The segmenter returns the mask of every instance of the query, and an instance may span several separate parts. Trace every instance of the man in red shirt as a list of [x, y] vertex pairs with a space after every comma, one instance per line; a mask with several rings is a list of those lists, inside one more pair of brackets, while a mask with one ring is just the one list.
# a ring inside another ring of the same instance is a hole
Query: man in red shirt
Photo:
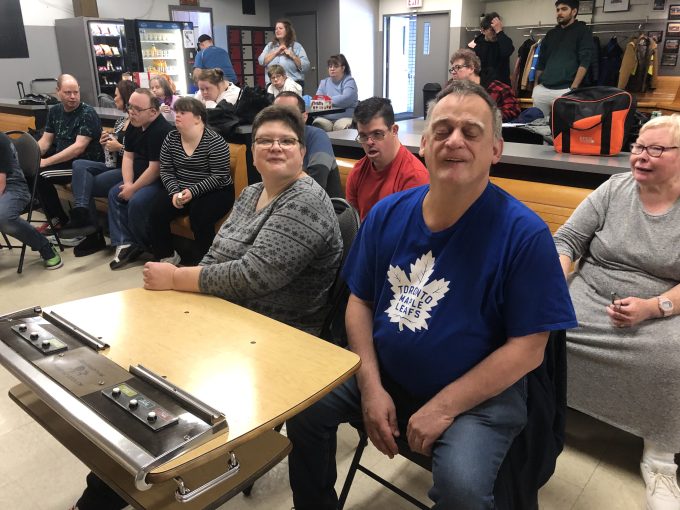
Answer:
[[362, 221], [376, 202], [391, 194], [429, 183], [429, 174], [421, 161], [400, 143], [398, 136], [398, 127], [394, 122], [394, 113], [389, 99], [372, 97], [358, 103], [352, 118], [357, 125], [358, 135], [356, 139], [362, 146], [367, 155], [357, 162], [348, 177], [346, 187], [346, 195], [348, 202], [359, 211]]

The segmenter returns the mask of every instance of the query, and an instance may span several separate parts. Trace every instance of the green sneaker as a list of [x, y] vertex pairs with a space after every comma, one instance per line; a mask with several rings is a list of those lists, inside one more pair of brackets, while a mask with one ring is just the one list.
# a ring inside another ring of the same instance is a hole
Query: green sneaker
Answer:
[[53, 254], [52, 258], [47, 259], [43, 259], [44, 267], [48, 270], [52, 270], [57, 269], [63, 266], [63, 262], [60, 255], [55, 247], [51, 246]]

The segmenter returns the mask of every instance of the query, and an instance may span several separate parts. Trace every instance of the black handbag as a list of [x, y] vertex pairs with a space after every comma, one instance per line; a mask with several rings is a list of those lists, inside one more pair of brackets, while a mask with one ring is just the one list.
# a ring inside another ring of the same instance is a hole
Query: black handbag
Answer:
[[207, 126], [220, 134], [228, 142], [236, 127], [240, 124], [240, 118], [236, 115], [234, 106], [223, 99], [217, 104], [215, 108], [207, 108]]
[[246, 86], [241, 89], [235, 108], [235, 112], [240, 120], [240, 124], [252, 124], [256, 115], [264, 108], [272, 104], [273, 100], [273, 96], [260, 87], [254, 87]]

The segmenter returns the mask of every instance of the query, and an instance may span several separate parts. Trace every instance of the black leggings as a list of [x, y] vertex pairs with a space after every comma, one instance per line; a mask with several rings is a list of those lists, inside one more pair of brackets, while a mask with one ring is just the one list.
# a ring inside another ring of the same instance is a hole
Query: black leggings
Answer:
[[232, 184], [225, 188], [218, 189], [192, 199], [183, 209], [173, 207], [171, 197], [166, 193], [159, 194], [154, 201], [150, 220], [151, 226], [152, 250], [155, 258], [159, 259], [171, 256], [174, 252], [172, 242], [170, 223], [173, 219], [179, 216], [189, 216], [192, 230], [202, 258], [211, 246], [215, 236], [215, 224], [231, 210], [234, 202], [234, 189]]

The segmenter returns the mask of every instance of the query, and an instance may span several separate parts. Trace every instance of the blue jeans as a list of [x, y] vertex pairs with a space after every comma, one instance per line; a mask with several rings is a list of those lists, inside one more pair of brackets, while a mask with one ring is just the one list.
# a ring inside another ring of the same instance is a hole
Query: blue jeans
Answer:
[[30, 246], [33, 251], [41, 251], [41, 255], [47, 255], [49, 249], [50, 256], [53, 255], [51, 250], [49, 241], [41, 234], [29, 223], [20, 216], [24, 210], [30, 199], [30, 194], [26, 186], [19, 186], [9, 185], [0, 196], [0, 231]]
[[[526, 424], [526, 376], [505, 391], [457, 417], [433, 445], [433, 485], [428, 495], [434, 502], [434, 510], [461, 509], [470, 510], [495, 508], [494, 487], [499, 469], [514, 439]], [[360, 422], [362, 418], [360, 393], [354, 377], [315, 404], [287, 422], [287, 434], [294, 447], [289, 457], [289, 474], [295, 508], [299, 510], [336, 510], [338, 498], [334, 488], [336, 477], [336, 437], [338, 424], [346, 422]], [[427, 400], [418, 401], [404, 394], [383, 379], [383, 384], [395, 401], [398, 422], [403, 438], [409, 417]]]
[[151, 207], [158, 193], [167, 193], [159, 179], [135, 192], [129, 201], [123, 201], [118, 198], [120, 182], [111, 187], [108, 195], [109, 205], [108, 214], [111, 245], [116, 246], [128, 244], [133, 244], [148, 250], [151, 245], [150, 222]]
[[85, 207], [89, 208], [92, 220], [96, 218], [96, 209], [94, 201], [94, 197], [107, 197], [110, 189], [116, 184], [121, 182], [122, 174], [121, 168], [108, 168], [104, 163], [81, 159], [73, 161], [72, 172], [72, 191], [74, 199], [74, 207]]

